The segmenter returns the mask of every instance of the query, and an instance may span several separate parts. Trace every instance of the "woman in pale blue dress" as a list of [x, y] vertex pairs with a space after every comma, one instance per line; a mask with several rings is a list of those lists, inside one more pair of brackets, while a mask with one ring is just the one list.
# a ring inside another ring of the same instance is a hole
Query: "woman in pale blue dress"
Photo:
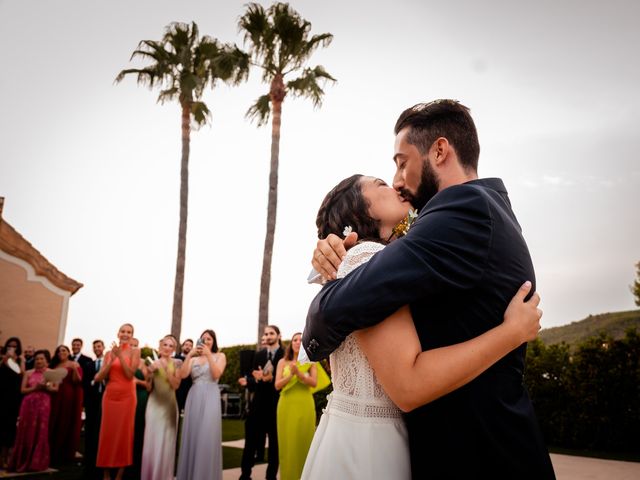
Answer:
[[218, 381], [226, 366], [226, 356], [219, 351], [214, 330], [205, 330], [197, 343], [197, 347], [188, 354], [180, 371], [181, 377], [186, 378], [190, 373], [193, 383], [186, 402], [178, 463], [177, 480], [222, 480], [221, 407]]

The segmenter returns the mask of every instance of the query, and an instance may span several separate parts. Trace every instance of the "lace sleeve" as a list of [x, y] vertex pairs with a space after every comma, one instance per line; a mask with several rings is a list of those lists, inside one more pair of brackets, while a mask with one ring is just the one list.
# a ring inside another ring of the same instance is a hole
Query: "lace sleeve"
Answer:
[[339, 267], [337, 277], [342, 278], [361, 265], [369, 261], [373, 255], [383, 249], [385, 245], [375, 242], [362, 242], [351, 248], [348, 252], [345, 258]]

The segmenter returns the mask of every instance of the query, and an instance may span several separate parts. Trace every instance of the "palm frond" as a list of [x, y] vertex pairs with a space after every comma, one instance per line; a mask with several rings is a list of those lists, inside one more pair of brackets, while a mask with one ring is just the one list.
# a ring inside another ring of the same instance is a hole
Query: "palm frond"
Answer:
[[247, 79], [249, 72], [250, 58], [248, 54], [240, 49], [235, 45], [224, 44], [216, 56], [211, 58], [210, 67], [212, 76], [219, 78], [228, 83], [236, 85]]
[[315, 50], [321, 46], [324, 48], [330, 45], [333, 39], [333, 35], [329, 33], [324, 33], [322, 34], [314, 35], [311, 39], [301, 44], [296, 56], [300, 62], [306, 62], [315, 51]]
[[245, 115], [245, 117], [252, 121], [256, 121], [258, 127], [265, 125], [268, 121], [270, 116], [271, 110], [271, 103], [270, 94], [260, 96], [256, 101], [248, 110]]
[[196, 22], [188, 23], [173, 22], [167, 26], [161, 41], [145, 40], [141, 41], [131, 57], [149, 61], [150, 65], [143, 68], [121, 70], [114, 81], [120, 82], [129, 74], [136, 74], [138, 83], [152, 88], [161, 87], [158, 102], [163, 103], [169, 100], [178, 99], [183, 106], [189, 106], [195, 126], [206, 123], [210, 117], [210, 109], [200, 100], [206, 88], [215, 86], [218, 79], [236, 85], [248, 77], [250, 60], [249, 55], [234, 45], [223, 44], [216, 39], [208, 36], [201, 37]]
[[238, 28], [239, 32], [244, 33], [244, 41], [250, 44], [251, 49], [258, 51], [267, 47], [262, 39], [270, 28], [268, 17], [263, 6], [256, 3], [248, 3], [245, 14], [240, 17], [238, 21]]
[[300, 77], [286, 83], [287, 90], [291, 92], [296, 97], [303, 97], [311, 99], [314, 107], [316, 108], [321, 106], [324, 93], [321, 85], [329, 81], [336, 82], [336, 79], [329, 74], [321, 65], [314, 68], [306, 68]]
[[211, 113], [208, 107], [204, 102], [199, 101], [195, 101], [191, 103], [191, 116], [195, 123], [193, 126], [197, 129], [203, 125], [207, 124], [211, 116]]
[[171, 101], [175, 99], [179, 94], [179, 89], [175, 87], [170, 87], [172, 88], [165, 89], [161, 91], [158, 97], [157, 102], [161, 104], [163, 104], [167, 101]]
[[263, 68], [272, 66], [275, 52], [274, 30], [269, 17], [269, 13], [265, 11], [264, 7], [256, 3], [248, 3], [245, 14], [240, 17], [238, 21], [238, 31], [243, 34], [243, 39], [244, 43], [248, 48], [250, 57]]
[[283, 72], [292, 62], [295, 63], [302, 45], [305, 43], [311, 28], [311, 23], [304, 19], [294, 10], [288, 4], [280, 3], [276, 3], [270, 7], [269, 11], [273, 26], [274, 36], [276, 40], [277, 52], [275, 62], [277, 64], [279, 72]]

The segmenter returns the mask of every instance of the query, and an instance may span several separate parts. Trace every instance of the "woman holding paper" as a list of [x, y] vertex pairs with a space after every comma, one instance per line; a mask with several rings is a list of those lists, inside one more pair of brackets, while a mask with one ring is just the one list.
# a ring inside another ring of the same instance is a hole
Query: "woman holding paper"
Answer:
[[49, 436], [49, 420], [51, 409], [51, 392], [57, 392], [59, 383], [47, 380], [47, 374], [53, 372], [48, 367], [50, 356], [48, 350], [37, 350], [34, 355], [34, 369], [26, 371], [22, 381], [21, 392], [24, 396], [20, 409], [15, 446], [9, 462], [9, 470], [20, 473], [42, 471], [48, 469], [50, 461]]

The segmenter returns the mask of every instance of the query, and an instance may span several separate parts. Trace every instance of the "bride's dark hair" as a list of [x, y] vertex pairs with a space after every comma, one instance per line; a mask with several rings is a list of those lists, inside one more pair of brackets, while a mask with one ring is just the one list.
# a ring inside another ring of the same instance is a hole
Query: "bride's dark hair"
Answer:
[[372, 218], [369, 214], [370, 205], [363, 195], [361, 188], [361, 174], [356, 174], [339, 182], [325, 197], [317, 214], [316, 223], [318, 230], [318, 238], [324, 239], [331, 233], [343, 237], [344, 227], [351, 226], [353, 231], [358, 233], [358, 241], [369, 240], [381, 242], [379, 231], [379, 221]]

